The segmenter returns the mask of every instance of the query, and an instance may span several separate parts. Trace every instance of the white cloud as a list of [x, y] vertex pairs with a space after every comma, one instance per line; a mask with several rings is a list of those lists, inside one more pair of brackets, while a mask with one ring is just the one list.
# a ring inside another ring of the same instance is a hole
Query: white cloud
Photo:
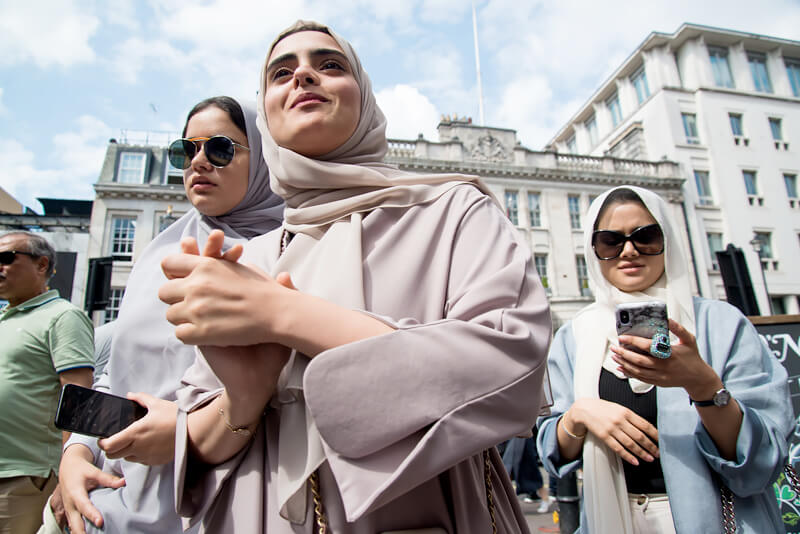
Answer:
[[99, 24], [98, 17], [85, 14], [83, 9], [70, 0], [52, 0], [45, 2], [37, 2], [10, 0], [0, 0], [0, 48], [3, 52], [0, 56], [0, 66], [13, 65], [32, 61], [41, 68], [57, 65], [65, 67], [94, 60], [95, 55], [89, 43]]
[[423, 134], [426, 139], [435, 141], [439, 138], [435, 127], [439, 121], [439, 114], [431, 101], [415, 88], [407, 85], [398, 85], [393, 87], [379, 91], [376, 95], [377, 102], [387, 119], [387, 136], [396, 139], [416, 139], [419, 133]]
[[117, 44], [111, 57], [109, 67], [120, 76], [124, 82], [132, 84], [139, 80], [140, 73], [144, 70], [150, 70], [178, 72], [188, 72], [196, 65], [189, 60], [188, 55], [175, 47], [170, 43], [164, 40], [145, 40], [138, 37], [131, 37]]
[[3, 103], [3, 89], [4, 88], [0, 87], [0, 115], [4, 114], [6, 111], [6, 109]]
[[25, 205], [37, 209], [39, 205], [35, 198], [42, 196], [56, 196], [62, 198], [75, 198], [90, 199], [94, 198], [93, 183], [97, 181], [103, 162], [108, 139], [112, 130], [98, 119], [90, 116], [81, 116], [76, 121], [76, 128], [70, 131], [58, 134], [53, 137], [52, 158], [45, 159], [50, 168], [39, 166], [34, 153], [15, 139], [0, 139], [0, 158], [9, 163], [0, 169], [0, 186]]

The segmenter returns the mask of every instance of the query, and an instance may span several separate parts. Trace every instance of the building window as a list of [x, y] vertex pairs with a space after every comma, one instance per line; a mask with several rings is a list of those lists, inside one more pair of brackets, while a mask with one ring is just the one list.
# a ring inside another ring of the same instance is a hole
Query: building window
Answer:
[[614, 93], [610, 98], [606, 100], [606, 104], [608, 108], [611, 115], [612, 123], [613, 127], [616, 127], [622, 120], [622, 114], [619, 101], [618, 94]]
[[732, 133], [735, 137], [739, 137], [743, 136], [742, 121], [742, 115], [734, 113], [729, 113], [729, 119], [731, 127]]
[[740, 145], [749, 146], [749, 139], [743, 137], [743, 116], [738, 113], [729, 113], [729, 121], [734, 140], [735, 145]]
[[597, 145], [598, 139], [598, 135], [596, 121], [594, 114], [590, 118], [585, 121], [584, 125], [587, 130], [592, 148]]
[[589, 288], [589, 284], [588, 271], [585, 259], [583, 255], [576, 256], [576, 268], [578, 279], [580, 295], [586, 297], [591, 297], [592, 294]]
[[748, 51], [747, 56], [754, 85], [756, 91], [768, 93], [772, 93], [773, 91], [766, 64], [766, 56], [762, 53]]
[[574, 133], [567, 139], [566, 143], [567, 151], [571, 154], [576, 154], [577, 152], [576, 138]]
[[777, 315], [782, 315], [787, 313], [785, 304], [785, 300], [783, 296], [771, 296], [771, 308], [772, 314]]
[[715, 85], [719, 87], [733, 88], [735, 87], [732, 75], [728, 61], [728, 52], [727, 48], [709, 46], [708, 51]]
[[797, 176], [794, 174], [783, 173], [783, 177], [787, 195], [789, 199], [790, 207], [794, 208], [797, 204], [798, 199], [797, 188]]
[[754, 236], [760, 243], [760, 247], [758, 253], [759, 257], [763, 260], [769, 260], [773, 259], [773, 252], [771, 240], [771, 232], [755, 232]]
[[790, 199], [794, 199], [798, 198], [797, 189], [796, 178], [797, 178], [795, 174], [784, 173], [783, 176], [786, 189], [787, 195]]
[[119, 166], [117, 174], [117, 182], [121, 183], [138, 184], [144, 183], [144, 178], [147, 160], [147, 153], [143, 152], [121, 152], [119, 162]]
[[165, 158], [164, 158], [166, 162], [165, 166], [164, 183], [171, 185], [183, 185], [183, 179], [184, 171], [173, 166], [170, 161], [168, 157], [166, 157], [166, 150], [165, 153]]
[[571, 228], [574, 229], [581, 229], [580, 205], [579, 196], [573, 195], [568, 195], [568, 206]]
[[519, 224], [518, 213], [518, 191], [505, 190], [505, 203], [506, 213], [508, 217], [515, 226]]
[[531, 227], [541, 227], [541, 217], [540, 194], [538, 193], [528, 192], [528, 198], [529, 218]]
[[694, 174], [698, 195], [700, 205], [713, 205], [713, 199], [710, 187], [708, 171], [695, 170]]
[[784, 61], [791, 87], [793, 96], [800, 97], [800, 60], [798, 59], [785, 58]]
[[545, 290], [547, 295], [552, 295], [552, 290], [549, 283], [548, 271], [548, 267], [547, 263], [548, 258], [546, 254], [534, 254], [534, 261], [537, 273]]
[[109, 295], [108, 305], [106, 306], [104, 315], [103, 322], [107, 323], [114, 320], [118, 317], [120, 306], [124, 292], [124, 288], [111, 288]]
[[692, 113], [683, 113], [681, 114], [686, 141], [689, 144], [700, 144], [697, 128], [696, 119], [696, 115]]
[[716, 253], [720, 251], [724, 250], [722, 242], [722, 234], [720, 233], [710, 232], [712, 233], [707, 233], [707, 240], [710, 254], [711, 264], [713, 270], [719, 270]]
[[753, 196], [758, 195], [757, 180], [755, 171], [743, 171], [743, 177], [747, 194]]
[[636, 91], [638, 103], [641, 104], [650, 96], [646, 73], [643, 65], [631, 77], [631, 81]]
[[115, 260], [122, 261], [132, 261], [136, 222], [136, 217], [113, 217], [111, 221], [111, 230], [110, 249], [111, 255]]

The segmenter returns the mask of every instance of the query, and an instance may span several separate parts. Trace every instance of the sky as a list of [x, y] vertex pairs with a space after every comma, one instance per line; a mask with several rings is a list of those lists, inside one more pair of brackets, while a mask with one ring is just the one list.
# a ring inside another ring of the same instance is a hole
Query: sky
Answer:
[[[387, 119], [389, 138], [439, 140], [435, 129], [442, 115], [468, 116], [480, 123], [471, 1], [467, 0], [125, 0], [0, 0], [0, 186], [29, 208], [42, 212], [37, 197], [92, 199], [109, 138], [122, 138], [122, 130], [167, 132], [177, 137], [189, 109], [199, 100], [219, 94], [255, 99], [261, 63], [275, 35], [298, 18], [322, 21], [351, 42], [359, 54]], [[653, 31], [672, 33], [688, 22], [800, 41], [800, 0], [723, 1], [671, 0], [475, 0], [486, 125], [515, 129], [523, 146], [540, 150], [593, 92]]]

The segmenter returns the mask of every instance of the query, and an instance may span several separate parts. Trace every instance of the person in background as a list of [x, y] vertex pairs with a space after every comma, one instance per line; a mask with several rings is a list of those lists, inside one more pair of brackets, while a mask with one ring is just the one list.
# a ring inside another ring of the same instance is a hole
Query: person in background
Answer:
[[[758, 534], [783, 531], [772, 484], [787, 461], [787, 436], [793, 425], [786, 370], [770, 353], [751, 323], [734, 307], [722, 301], [692, 297], [687, 259], [663, 198], [645, 189], [623, 185], [596, 198], [590, 206], [584, 242], [589, 277], [595, 301], [557, 332], [549, 356], [549, 369], [555, 403], [551, 415], [539, 420], [538, 446], [543, 463], [550, 473], [563, 476], [583, 465], [583, 503], [580, 533], [700, 533], [723, 531], [721, 493], [723, 484], [731, 491], [738, 532]], [[654, 340], [633, 336], [616, 336], [615, 305], [654, 300], [666, 302], [672, 339], [671, 356], [654, 358]], [[622, 346], [634, 346], [640, 353]]]
[[11, 232], [0, 236], [0, 297], [9, 302], [0, 313], [0, 337], [3, 341], [0, 352], [0, 412], [0, 534], [27, 534], [36, 532], [41, 524], [43, 506], [56, 486], [62, 445], [70, 435], [55, 428], [53, 422], [61, 387], [65, 384], [76, 384], [91, 388], [94, 362], [93, 351], [93, 327], [85, 313], [60, 296], [57, 290], [49, 290], [47, 285], [56, 268], [56, 254], [50, 243], [41, 236], [26, 232]]
[[551, 324], [546, 296], [532, 264], [531, 254], [482, 182], [473, 176], [405, 172], [382, 162], [388, 147], [385, 118], [377, 105], [370, 81], [351, 45], [324, 25], [300, 21], [275, 39], [261, 71], [259, 122], [273, 189], [288, 202], [284, 228], [248, 242], [242, 264], [237, 257], [207, 246], [204, 256], [183, 254], [167, 257], [162, 264], [170, 280], [158, 292], [170, 306], [167, 315], [180, 339], [200, 346], [202, 355], [184, 377], [187, 387], [179, 393], [181, 412], [176, 440], [177, 499], [180, 512], [208, 532], [291, 534], [319, 532], [372, 534], [395, 531], [485, 533], [495, 526], [500, 534], [527, 532], [526, 524], [494, 444], [532, 428], [540, 403]]
[[62, 472], [66, 516], [73, 533], [94, 532], [179, 533], [183, 530], [174, 506], [173, 465], [176, 413], [175, 396], [182, 374], [195, 359], [195, 348], [184, 344], [174, 336], [174, 329], [165, 319], [166, 307], [157, 297], [157, 288], [166, 281], [159, 265], [163, 257], [180, 250], [180, 241], [190, 237], [203, 245], [212, 231], [219, 230], [226, 250], [279, 226], [283, 211], [283, 201], [269, 189], [268, 170], [262, 155], [255, 107], [224, 96], [208, 98], [194, 106], [188, 115], [182, 138], [169, 145], [168, 154], [173, 166], [184, 169], [184, 187], [193, 208], [157, 236], [137, 258], [122, 301], [118, 318], [114, 322], [110, 356], [105, 373], [95, 385], [96, 389], [131, 398], [148, 408], [148, 415], [116, 435], [99, 440], [86, 436], [74, 436], [65, 451]]

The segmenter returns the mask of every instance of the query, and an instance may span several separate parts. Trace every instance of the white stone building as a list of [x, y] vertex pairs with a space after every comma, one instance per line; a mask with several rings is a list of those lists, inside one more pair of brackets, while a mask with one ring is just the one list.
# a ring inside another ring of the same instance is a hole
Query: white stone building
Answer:
[[[515, 130], [477, 126], [469, 120], [444, 118], [438, 127], [440, 140], [436, 142], [423, 139], [390, 141], [386, 161], [414, 172], [447, 172], [477, 174], [484, 178], [531, 249], [536, 267], [549, 292], [556, 325], [565, 322], [580, 308], [591, 302], [583, 256], [583, 215], [593, 197], [611, 187], [627, 183], [647, 187], [665, 196], [670, 202], [681, 232], [686, 235], [682, 206], [681, 179], [678, 166], [670, 161], [649, 162], [533, 151], [518, 144]], [[98, 312], [94, 318], [97, 323], [114, 318], [133, 263], [159, 230], [170, 205], [176, 218], [190, 209], [181, 184], [181, 172], [169, 165], [165, 158], [167, 138], [157, 141], [151, 138], [148, 143], [110, 142], [96, 189], [97, 194], [92, 215], [88, 257], [113, 256], [111, 304], [106, 313]]]
[[[699, 276], [699, 291], [704, 297], [726, 298], [714, 253], [731, 243], [744, 251], [761, 313], [799, 313], [800, 295], [800, 202], [797, 183], [800, 167], [800, 42], [689, 24], [682, 25], [674, 34], [652, 33], [598, 89], [552, 139], [546, 148], [560, 152], [654, 160], [667, 159], [680, 164], [689, 233]], [[762, 242], [760, 257], [751, 243], [756, 237]]]
[[[620, 159], [608, 156], [596, 157], [562, 153], [533, 151], [520, 145], [513, 130], [472, 125], [471, 120], [445, 117], [438, 126], [439, 142], [433, 142], [420, 138], [416, 140], [390, 140], [386, 161], [407, 170], [418, 172], [451, 172], [473, 174], [483, 177], [532, 251], [535, 265], [550, 297], [555, 326], [560, 325], [592, 301], [583, 253], [583, 218], [592, 199], [604, 191], [617, 185], [630, 184], [648, 188], [662, 195], [670, 202], [673, 217], [688, 246], [681, 188], [683, 182], [678, 165], [667, 160], [655, 162]], [[693, 286], [697, 291], [696, 276]]]
[[186, 198], [182, 182], [182, 171], [171, 166], [166, 157], [166, 146], [177, 134], [155, 134], [144, 132], [125, 132], [119, 141], [112, 139], [109, 143], [100, 176], [95, 186], [96, 196], [92, 212], [88, 253], [89, 258], [113, 257], [110, 302], [105, 312], [95, 312], [94, 321], [98, 324], [115, 318], [131, 269], [137, 257], [162, 228], [188, 211], [192, 207]]

